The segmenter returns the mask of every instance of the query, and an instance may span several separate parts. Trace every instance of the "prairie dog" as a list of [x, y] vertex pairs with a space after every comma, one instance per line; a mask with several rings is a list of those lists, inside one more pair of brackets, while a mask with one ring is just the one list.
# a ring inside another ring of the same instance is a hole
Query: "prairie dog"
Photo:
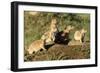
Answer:
[[54, 42], [55, 38], [55, 37], [58, 32], [57, 21], [56, 19], [52, 19], [50, 29], [50, 36]]
[[70, 31], [74, 29], [74, 26], [70, 26], [70, 25], [66, 27], [63, 31], [62, 36], [66, 36], [66, 34], [70, 33]]
[[52, 19], [50, 26], [50, 30], [53, 31], [58, 31], [57, 22], [57, 20], [56, 19]]
[[76, 31], [74, 35], [74, 39], [77, 41], [80, 41], [81, 44], [84, 40], [85, 34], [87, 31], [88, 30], [83, 29], [79, 30], [81, 31]]
[[44, 40], [40, 39], [41, 40], [36, 40], [32, 42], [27, 50], [29, 53], [30, 54], [32, 54], [34, 51], [35, 53], [42, 49], [45, 50], [47, 49], [44, 48], [45, 44], [45, 38]]
[[57, 21], [56, 19], [52, 19], [50, 26], [50, 30], [46, 32], [42, 35], [41, 39], [46, 39], [46, 43], [53, 41], [54, 42], [56, 34], [57, 34], [58, 30], [57, 23], [56, 25]]
[[42, 35], [41, 39], [46, 39], [45, 42], [47, 43], [51, 41], [52, 41], [51, 34], [49, 31], [47, 32], [46, 32]]

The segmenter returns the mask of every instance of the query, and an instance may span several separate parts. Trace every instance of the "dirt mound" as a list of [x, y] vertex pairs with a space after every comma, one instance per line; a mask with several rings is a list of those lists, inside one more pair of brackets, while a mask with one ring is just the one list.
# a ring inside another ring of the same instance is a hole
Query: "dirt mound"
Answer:
[[42, 61], [57, 60], [61, 60], [76, 59], [86, 59], [90, 58], [90, 45], [87, 43], [83, 44], [85, 45], [72, 45], [74, 46], [70, 45], [72, 46], [57, 44], [53, 45], [48, 47], [49, 46], [45, 47], [48, 49], [45, 51], [42, 50], [34, 54], [30, 55], [27, 53], [25, 53], [24, 60], [25, 61]]

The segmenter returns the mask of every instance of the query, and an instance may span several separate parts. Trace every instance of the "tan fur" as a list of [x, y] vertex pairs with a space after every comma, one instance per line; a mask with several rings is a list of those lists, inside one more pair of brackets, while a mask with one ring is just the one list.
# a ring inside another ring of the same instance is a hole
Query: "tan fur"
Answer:
[[87, 31], [84, 29], [79, 30], [81, 31], [76, 31], [74, 35], [74, 39], [77, 41], [81, 41], [79, 42], [82, 43], [82, 38], [86, 37], [84, 35]]
[[48, 32], [50, 31], [46, 32], [42, 35], [41, 39], [46, 39], [46, 42], [52, 41], [50, 32]]
[[36, 53], [37, 52], [41, 49], [46, 50], [44, 47], [45, 43], [45, 40], [37, 40], [33, 41], [29, 47], [30, 48], [26, 51], [28, 51], [30, 55], [31, 54], [34, 52]]
[[66, 27], [63, 31], [62, 36], [65, 36], [67, 34], [65, 33], [70, 33], [70, 31], [74, 29], [74, 26], [70, 26], [70, 25]]
[[69, 33], [70, 31], [74, 29], [74, 26], [69, 26], [71, 25], [67, 26], [64, 30], [65, 33]]
[[58, 31], [58, 28], [56, 23], [57, 23], [56, 19], [52, 19], [50, 27], [50, 30], [46, 32], [42, 35], [41, 39], [46, 39], [46, 41], [47, 43], [55, 40], [55, 36]]

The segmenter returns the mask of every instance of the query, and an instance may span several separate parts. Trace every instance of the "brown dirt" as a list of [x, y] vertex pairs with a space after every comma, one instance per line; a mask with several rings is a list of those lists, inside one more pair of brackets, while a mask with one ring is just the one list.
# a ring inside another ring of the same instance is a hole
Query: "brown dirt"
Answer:
[[30, 55], [25, 51], [25, 54], [24, 61], [42, 61], [57, 60], [61, 60], [76, 59], [86, 59], [90, 58], [90, 44], [89, 43], [85, 43], [82, 45], [76, 45], [70, 46], [66, 45], [56, 44], [52, 46], [47, 47], [49, 46], [45, 47], [48, 49], [45, 51], [42, 50], [34, 54]]

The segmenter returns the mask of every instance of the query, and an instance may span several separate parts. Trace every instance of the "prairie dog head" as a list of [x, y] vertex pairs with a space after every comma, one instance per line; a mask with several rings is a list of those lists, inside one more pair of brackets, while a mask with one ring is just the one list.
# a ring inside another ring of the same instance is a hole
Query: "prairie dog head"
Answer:
[[65, 27], [64, 31], [65, 33], [69, 33], [70, 31], [74, 29], [74, 26], [72, 26], [68, 25], [70, 26]]
[[57, 27], [57, 20], [56, 19], [52, 19], [51, 22], [51, 29], [53, 29]]
[[55, 18], [51, 20], [51, 24], [54, 24], [54, 26], [57, 22], [57, 20]]
[[81, 33], [86, 33], [87, 31], [88, 30], [82, 29], [81, 28]]

